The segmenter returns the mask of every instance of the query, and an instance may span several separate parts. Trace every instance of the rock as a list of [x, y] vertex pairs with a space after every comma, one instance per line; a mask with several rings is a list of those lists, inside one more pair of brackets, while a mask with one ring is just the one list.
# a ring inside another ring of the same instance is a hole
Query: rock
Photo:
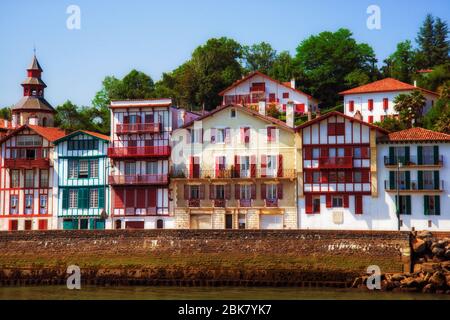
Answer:
[[432, 251], [433, 254], [438, 257], [443, 257], [445, 253], [445, 249], [444, 249], [441, 247], [436, 246], [436, 247], [433, 248]]
[[422, 239], [426, 238], [430, 238], [432, 237], [432, 233], [429, 231], [421, 231], [417, 233], [416, 237]]
[[445, 252], [444, 256], [445, 258], [450, 260], [450, 249], [447, 249]]
[[434, 285], [430, 283], [430, 284], [425, 285], [423, 289], [422, 290], [423, 293], [433, 293], [435, 291], [435, 287]]
[[450, 289], [450, 274], [447, 274], [446, 277], [446, 281], [447, 287], [449, 287]]
[[421, 271], [427, 273], [433, 273], [441, 269], [441, 267], [439, 263], [431, 262], [427, 262], [422, 264], [421, 265]]
[[406, 278], [405, 277], [405, 276], [401, 274], [395, 274], [391, 276], [391, 281], [400, 281]]
[[426, 244], [424, 240], [420, 239], [417, 239], [413, 240], [412, 246], [415, 253], [419, 253], [423, 252], [426, 248]]
[[446, 283], [446, 278], [442, 271], [436, 271], [433, 275], [429, 280], [429, 282], [433, 284], [437, 287], [441, 287], [445, 285]]
[[415, 264], [413, 269], [414, 273], [417, 273], [422, 271], [422, 267], [421, 264]]

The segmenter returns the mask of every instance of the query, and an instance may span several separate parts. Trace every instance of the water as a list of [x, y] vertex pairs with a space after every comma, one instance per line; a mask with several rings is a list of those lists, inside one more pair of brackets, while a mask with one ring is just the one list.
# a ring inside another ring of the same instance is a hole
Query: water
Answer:
[[131, 299], [142, 300], [199, 300], [222, 299], [229, 300], [233, 299], [240, 300], [262, 300], [266, 299], [285, 300], [347, 299], [352, 300], [418, 300], [439, 299], [450, 300], [450, 295], [436, 295], [412, 293], [373, 292], [348, 289], [308, 288], [234, 287], [146, 287], [142, 286], [128, 287], [112, 287], [82, 286], [81, 290], [70, 290], [63, 286], [32, 286], [28, 287], [0, 287], [0, 300], [21, 300], [25, 299], [40, 300], [51, 299], [62, 300], [89, 300], [102, 299], [125, 300]]

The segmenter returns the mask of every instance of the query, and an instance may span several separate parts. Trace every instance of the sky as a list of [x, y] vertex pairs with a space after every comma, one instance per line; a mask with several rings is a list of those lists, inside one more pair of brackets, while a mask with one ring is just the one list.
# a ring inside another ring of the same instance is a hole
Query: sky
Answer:
[[[13, 105], [22, 97], [22, 88], [20, 84], [26, 77], [26, 68], [32, 59], [34, 46], [39, 62], [44, 70], [43, 79], [48, 86], [44, 96], [54, 107], [68, 100], [80, 105], [90, 105], [105, 76], [112, 75], [121, 78], [134, 68], [149, 74], [155, 82], [160, 79], [163, 72], [169, 72], [190, 58], [192, 51], [211, 37], [230, 37], [242, 44], [249, 45], [263, 41], [270, 43], [277, 51], [289, 50], [293, 55], [299, 43], [311, 35], [326, 31], [335, 31], [341, 27], [351, 29], [357, 41], [367, 43], [373, 47], [380, 63], [395, 50], [397, 43], [408, 39], [414, 41], [419, 28], [428, 12], [450, 23], [450, 0], [444, 0], [313, 0], [229, 0], [225, 1], [205, 0], [141, 0], [0, 0], [0, 107]], [[369, 29], [366, 22], [370, 15], [366, 9], [371, 5], [378, 5], [381, 15], [381, 29]], [[66, 11], [70, 5], [76, 5], [80, 10], [80, 29], [68, 29], [67, 21], [72, 15]]]

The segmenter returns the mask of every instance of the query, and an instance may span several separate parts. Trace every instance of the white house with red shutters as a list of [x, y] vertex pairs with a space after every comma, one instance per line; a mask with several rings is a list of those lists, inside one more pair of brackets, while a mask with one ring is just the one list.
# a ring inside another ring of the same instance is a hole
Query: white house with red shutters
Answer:
[[377, 210], [375, 199], [379, 198], [379, 186], [377, 174], [377, 138], [383, 136], [388, 133], [383, 129], [338, 112], [332, 112], [316, 118], [296, 128], [299, 135], [300, 158], [297, 164], [299, 229], [332, 229], [355, 230], [391, 230], [395, 228], [396, 216], [388, 211]]
[[271, 106], [275, 106], [281, 111], [286, 111], [286, 107], [288, 103], [293, 103], [295, 112], [299, 114], [303, 114], [309, 111], [315, 111], [318, 107], [318, 101], [310, 95], [296, 89], [295, 79], [288, 82], [280, 82], [260, 72], [255, 71], [232, 84], [232, 85], [219, 93], [223, 98], [222, 105], [238, 105], [247, 106], [259, 111], [263, 111]]
[[421, 91], [426, 99], [426, 105], [423, 111], [424, 114], [433, 106], [438, 97], [437, 93], [402, 82], [392, 78], [387, 78], [341, 92], [340, 93], [344, 98], [344, 113], [349, 116], [354, 117], [359, 113], [365, 122], [371, 123], [383, 121], [385, 117], [398, 115], [394, 108], [395, 105], [394, 100], [400, 94], [408, 94], [417, 90]]

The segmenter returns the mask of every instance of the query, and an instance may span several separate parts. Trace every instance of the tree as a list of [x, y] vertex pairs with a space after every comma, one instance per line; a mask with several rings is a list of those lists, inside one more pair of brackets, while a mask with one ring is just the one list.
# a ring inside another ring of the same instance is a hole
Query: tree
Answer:
[[438, 65], [445, 64], [450, 62], [449, 56], [450, 46], [448, 39], [448, 27], [447, 23], [443, 21], [438, 17], [435, 22], [434, 29], [434, 36], [435, 36], [434, 40], [433, 61], [434, 65]]
[[404, 82], [410, 83], [412, 81], [412, 77], [416, 70], [416, 53], [413, 49], [411, 41], [407, 40], [408, 41], [400, 42], [397, 46], [397, 50], [385, 60], [385, 67], [383, 68], [383, 72], [386, 77], [392, 77]]
[[70, 132], [75, 131], [80, 129], [91, 130], [90, 120], [87, 116], [86, 110], [84, 113], [81, 109], [70, 101], [68, 99], [65, 103], [56, 107], [55, 126], [69, 131]]
[[247, 71], [259, 71], [267, 75], [272, 68], [277, 56], [276, 52], [271, 45], [265, 42], [261, 42], [261, 43], [243, 47], [243, 55], [246, 66]]
[[418, 81], [418, 86], [432, 91], [438, 91], [440, 87], [444, 85], [445, 83], [450, 81], [450, 62], [449, 64], [441, 65], [434, 67], [433, 71], [427, 74], [416, 77]]
[[387, 130], [391, 132], [400, 131], [406, 129], [406, 127], [404, 123], [398, 119], [397, 119], [393, 117], [386, 117], [383, 121], [379, 122], [375, 122], [374, 124]]
[[429, 68], [434, 66], [433, 60], [434, 44], [434, 17], [430, 14], [428, 14], [425, 19], [422, 26], [421, 26], [417, 36], [416, 41], [419, 46], [420, 58], [420, 62], [419, 66], [422, 68]]
[[152, 98], [155, 86], [153, 81], [150, 76], [142, 72], [133, 69], [133, 70], [124, 77], [116, 88], [117, 90], [112, 92], [111, 99], [143, 99]]
[[420, 91], [416, 90], [409, 94], [399, 94], [394, 100], [394, 108], [399, 114], [399, 118], [401, 122], [404, 122], [407, 127], [410, 128], [414, 126], [417, 126], [422, 123], [422, 117], [423, 109], [425, 106], [426, 100]]
[[0, 109], [0, 118], [7, 120], [11, 120], [11, 111], [12, 107], [5, 107]]
[[269, 76], [279, 81], [286, 82], [291, 80], [294, 76], [294, 69], [293, 60], [291, 56], [288, 51], [282, 51], [276, 56], [271, 68], [268, 72]]
[[450, 108], [449, 104], [450, 98], [450, 82], [446, 82], [439, 90], [440, 96], [433, 106], [429, 111], [424, 117], [424, 127], [428, 129], [446, 133], [450, 134]]
[[363, 74], [367, 75], [366, 79], [375, 80], [377, 73], [375, 64], [376, 60], [373, 49], [369, 45], [362, 43], [357, 43], [348, 29], [340, 29], [335, 32], [323, 32], [318, 35], [312, 36], [301, 42], [297, 48], [297, 52], [295, 57], [296, 75], [296, 79], [300, 80], [301, 88], [320, 100], [326, 106], [335, 106], [340, 98], [338, 94], [339, 92], [350, 88], [356, 79], [360, 84]]

